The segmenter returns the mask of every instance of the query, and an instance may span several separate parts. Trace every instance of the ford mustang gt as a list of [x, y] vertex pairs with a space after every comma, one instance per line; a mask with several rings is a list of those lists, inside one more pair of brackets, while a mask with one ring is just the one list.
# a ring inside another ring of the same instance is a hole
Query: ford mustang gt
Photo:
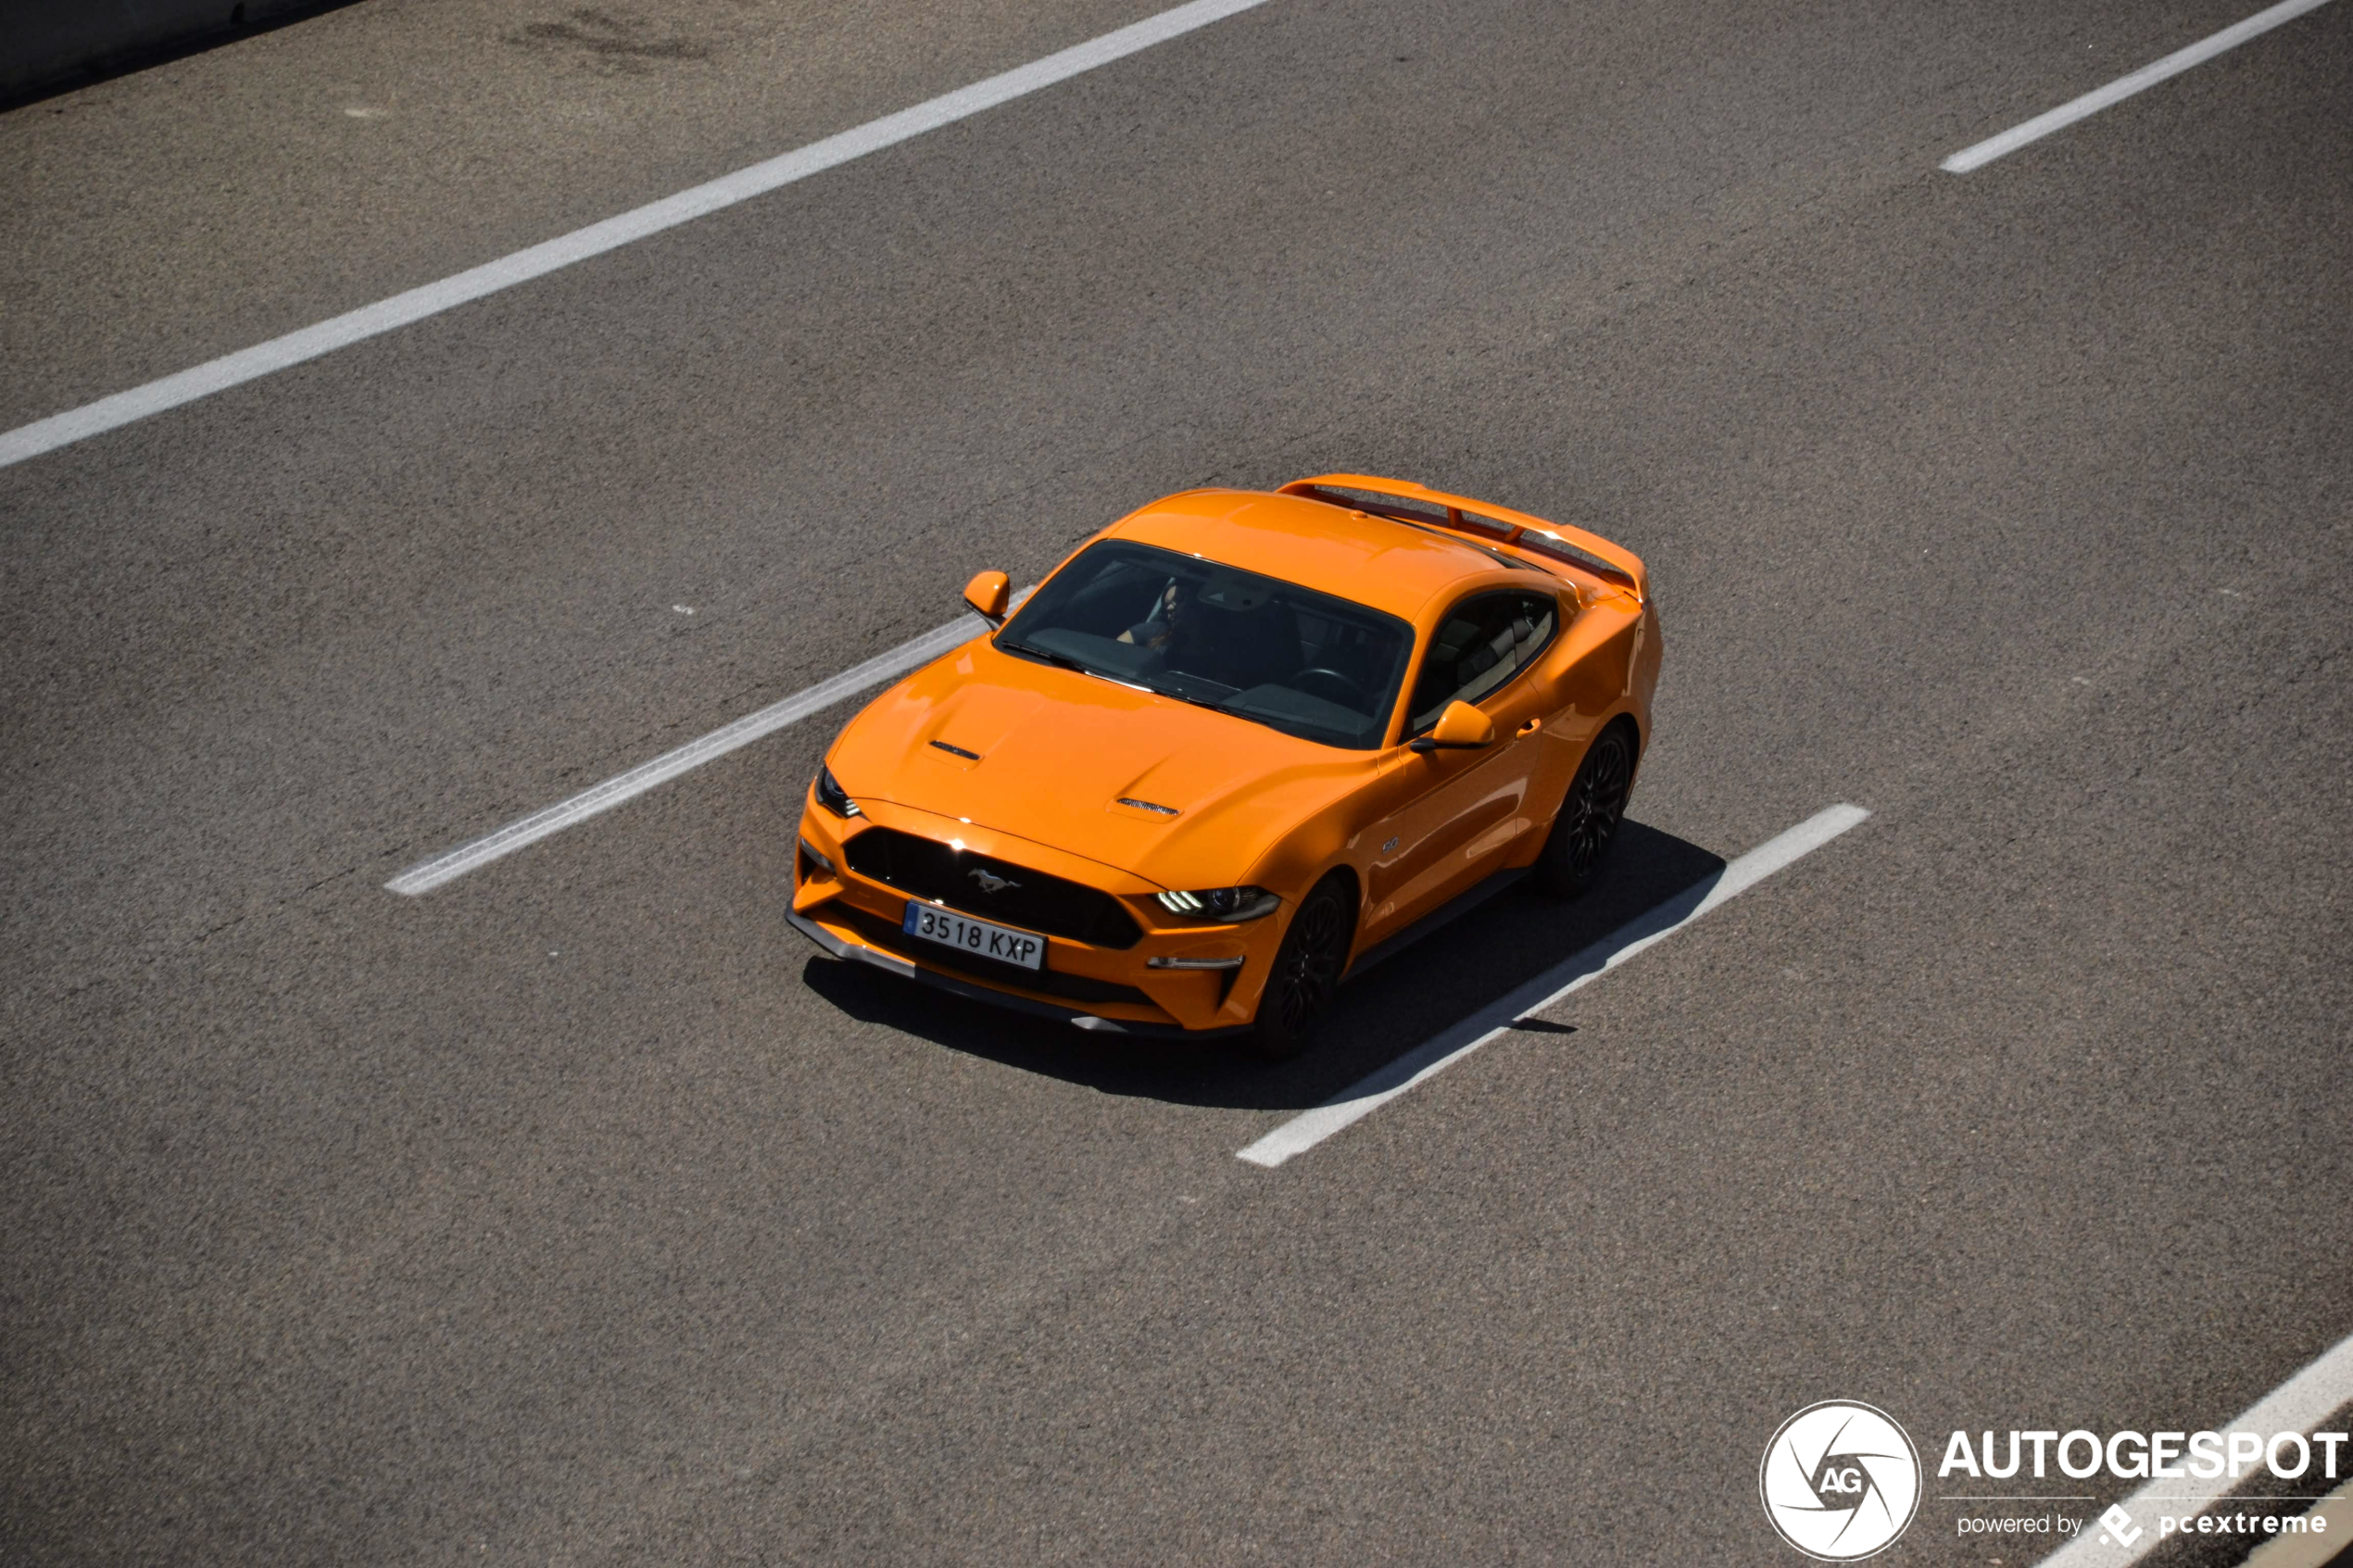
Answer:
[[824, 949], [957, 993], [1116, 1034], [1244, 1036], [1260, 1055], [1290, 1056], [1345, 976], [1508, 878], [1529, 874], [1568, 897], [1592, 883], [1617, 832], [1649, 734], [1662, 642], [1642, 562], [1592, 533], [1401, 481], [1340, 474], [1299, 481], [1272, 493], [1199, 489], [1152, 502], [1082, 543], [1012, 614], [1006, 575], [979, 573], [965, 597], [993, 628], [889, 687], [844, 728], [812, 783], [800, 820], [791, 922]]

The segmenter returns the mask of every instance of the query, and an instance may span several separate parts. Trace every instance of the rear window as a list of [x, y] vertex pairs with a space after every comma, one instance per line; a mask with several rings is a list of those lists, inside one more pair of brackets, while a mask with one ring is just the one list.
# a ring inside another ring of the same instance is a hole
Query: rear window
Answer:
[[1501, 565], [1513, 570], [1538, 571], [1543, 570], [1481, 543], [1481, 538], [1508, 543], [1515, 526], [1468, 510], [1450, 508], [1440, 503], [1378, 491], [1338, 485], [1314, 485], [1296, 492], [1305, 496], [1433, 532], [1481, 551]]
[[1633, 586], [1635, 580], [1629, 571], [1551, 533], [1529, 528], [1523, 531], [1514, 543], [1516, 547], [1568, 563], [1594, 575]]
[[[1442, 528], [1450, 524], [1447, 507], [1423, 499], [1355, 487], [1318, 484], [1304, 492], [1312, 498], [1350, 508], [1383, 515], [1397, 520]], [[1498, 527], [1483, 518], [1477, 521], [1489, 529]]]

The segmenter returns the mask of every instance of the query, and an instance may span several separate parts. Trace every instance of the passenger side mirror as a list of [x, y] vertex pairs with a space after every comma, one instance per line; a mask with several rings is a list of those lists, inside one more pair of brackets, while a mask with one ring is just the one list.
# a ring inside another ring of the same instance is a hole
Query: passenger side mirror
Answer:
[[1010, 593], [1010, 579], [1002, 571], [984, 571], [973, 577], [963, 590], [963, 598], [974, 609], [994, 625], [1002, 623], [1007, 614]]
[[1409, 750], [1425, 754], [1442, 749], [1478, 749], [1492, 744], [1494, 737], [1493, 724], [1487, 715], [1469, 704], [1457, 700], [1449, 703], [1432, 731], [1409, 742]]

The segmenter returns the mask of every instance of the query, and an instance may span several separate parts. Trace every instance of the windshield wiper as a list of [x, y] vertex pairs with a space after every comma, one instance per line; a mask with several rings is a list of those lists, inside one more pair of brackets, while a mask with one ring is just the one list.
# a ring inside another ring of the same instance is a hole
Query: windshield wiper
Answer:
[[1284, 734], [1327, 744], [1346, 744], [1347, 734], [1296, 715], [1229, 702], [1220, 706], [1219, 710], [1262, 724]]
[[1003, 650], [1033, 658], [1047, 663], [1080, 673], [1096, 674], [1101, 673], [1070, 656], [1038, 647], [1026, 643], [1000, 640], [995, 646]]
[[1239, 703], [1239, 690], [1220, 698], [1191, 696], [1169, 686], [1146, 684], [1139, 689], [1264, 725], [1281, 733], [1325, 744], [1346, 745], [1352, 739], [1345, 733], [1291, 715]]
[[1142, 688], [1153, 694], [1220, 712], [1238, 713], [1241, 710], [1228, 707], [1229, 698], [1212, 698], [1193, 696], [1170, 686], [1146, 684]]

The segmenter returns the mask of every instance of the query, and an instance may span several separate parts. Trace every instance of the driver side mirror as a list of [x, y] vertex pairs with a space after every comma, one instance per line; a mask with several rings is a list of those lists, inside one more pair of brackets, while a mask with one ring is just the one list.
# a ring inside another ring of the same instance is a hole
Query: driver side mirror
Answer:
[[1410, 741], [1408, 749], [1424, 754], [1442, 749], [1478, 749], [1492, 744], [1494, 737], [1493, 724], [1487, 715], [1469, 704], [1456, 700], [1448, 704], [1431, 732]]
[[1006, 617], [1010, 594], [1010, 579], [1002, 571], [985, 571], [975, 575], [965, 586], [963, 596], [968, 605], [994, 625], [1001, 624]]

